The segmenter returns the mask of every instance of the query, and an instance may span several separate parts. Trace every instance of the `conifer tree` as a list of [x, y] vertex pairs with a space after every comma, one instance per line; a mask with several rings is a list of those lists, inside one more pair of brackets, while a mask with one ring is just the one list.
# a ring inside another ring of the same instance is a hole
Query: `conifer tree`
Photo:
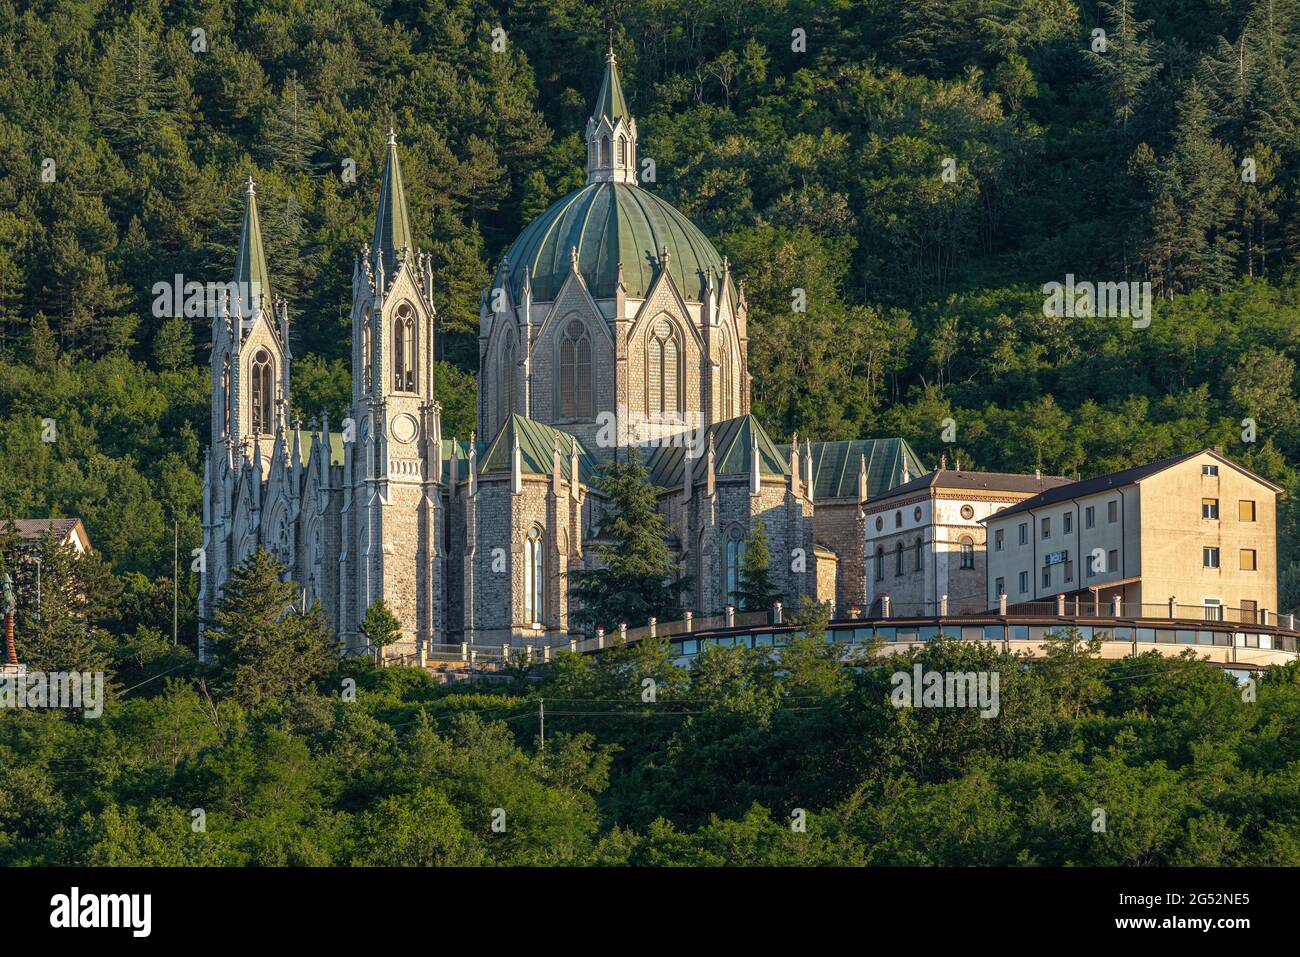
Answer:
[[1134, 15], [1133, 0], [1119, 0], [1114, 4], [1102, 1], [1098, 5], [1104, 12], [1105, 50], [1089, 48], [1085, 53], [1098, 72], [1112, 105], [1112, 116], [1122, 128], [1127, 129], [1135, 114], [1157, 69], [1155, 44], [1144, 37], [1153, 22], [1138, 20]]
[[656, 489], [648, 481], [648, 472], [636, 447], [630, 447], [626, 461], [609, 464], [595, 485], [605, 498], [605, 510], [594, 549], [601, 568], [571, 572], [571, 593], [581, 606], [570, 615], [579, 624], [601, 625], [610, 630], [622, 620], [634, 627], [645, 623], [651, 615], [665, 622], [680, 615], [680, 595], [690, 582], [688, 578], [672, 579], [679, 567], [670, 552], [667, 541], [670, 529], [664, 516], [658, 511]]
[[217, 662], [217, 686], [247, 708], [294, 698], [308, 691], [312, 684], [337, 666], [336, 644], [318, 603], [305, 612], [292, 607], [297, 597], [297, 585], [282, 580], [283, 567], [261, 547], [232, 571], [226, 585], [224, 597], [212, 620], [216, 633], [210, 633]]
[[737, 590], [733, 598], [741, 609], [755, 611], [770, 610], [776, 600], [782, 597], [773, 580], [770, 568], [770, 553], [763, 520], [759, 517], [755, 522], [750, 536], [745, 543]]
[[263, 158], [293, 173], [309, 173], [319, 165], [313, 160], [321, 145], [320, 123], [315, 109], [295, 72], [290, 74], [274, 104], [268, 109], [263, 121], [260, 153]]

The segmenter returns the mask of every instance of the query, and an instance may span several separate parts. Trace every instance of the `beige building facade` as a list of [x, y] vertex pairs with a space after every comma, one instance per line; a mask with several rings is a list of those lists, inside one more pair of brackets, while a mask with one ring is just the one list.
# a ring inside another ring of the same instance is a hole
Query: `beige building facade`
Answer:
[[989, 541], [985, 607], [996, 608], [1004, 594], [1008, 605], [1053, 601], [1060, 595], [1110, 608], [1118, 597], [1125, 615], [1168, 615], [1171, 601], [1179, 615], [1252, 621], [1263, 611], [1277, 611], [1277, 497], [1280, 487], [1208, 449], [1108, 475], [1060, 486], [988, 516], [984, 521]]
[[999, 510], [1026, 500], [1039, 492], [1069, 482], [1060, 477], [967, 471], [941, 468], [907, 481], [865, 505], [866, 606], [874, 616], [882, 613], [885, 597], [889, 599], [891, 615], [938, 614], [945, 603], [950, 614], [982, 611], [985, 606], [985, 527], [981, 522]]

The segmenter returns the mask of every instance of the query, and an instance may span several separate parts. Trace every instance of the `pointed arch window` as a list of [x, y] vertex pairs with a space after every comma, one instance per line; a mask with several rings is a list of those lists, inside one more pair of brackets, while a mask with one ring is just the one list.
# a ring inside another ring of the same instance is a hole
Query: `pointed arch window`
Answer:
[[593, 401], [592, 395], [591, 342], [584, 323], [577, 318], [567, 324], [561, 337], [559, 361], [560, 414], [561, 418], [589, 418], [592, 414]]
[[514, 345], [511, 333], [507, 333], [507, 339], [502, 349], [501, 358], [499, 395], [501, 399], [501, 423], [502, 426], [515, 409], [515, 356]]
[[904, 544], [900, 541], [896, 544], [895, 551], [895, 576], [900, 576], [903, 574], [904, 550]]
[[885, 576], [885, 552], [883, 546], [878, 546], [876, 551], [875, 562], [875, 581], [883, 581]]
[[231, 367], [229, 354], [223, 358], [221, 382], [221, 391], [223, 406], [223, 435], [229, 437], [232, 433], [232, 407], [231, 384]]
[[734, 400], [732, 355], [729, 338], [724, 328], [721, 339], [720, 376], [722, 394], [721, 398], [722, 418], [729, 419], [735, 417]]
[[397, 391], [416, 392], [418, 325], [410, 304], [403, 303], [399, 307], [393, 323], [393, 349], [394, 389]]
[[618, 165], [623, 166], [627, 166], [627, 139], [621, 135], [618, 139], [617, 150]]
[[923, 568], [923, 546], [921, 537], [915, 538], [915, 570], [920, 572]]
[[648, 413], [653, 416], [673, 416], [680, 410], [680, 369], [681, 347], [674, 324], [666, 319], [659, 319], [652, 328], [647, 343], [647, 361]]
[[361, 337], [361, 353], [360, 358], [362, 393], [367, 395], [373, 388], [373, 379], [372, 319], [371, 312], [369, 308], [364, 311]]
[[610, 166], [610, 153], [611, 145], [609, 135], [604, 135], [601, 140], [600, 151], [600, 166]]
[[741, 570], [743, 565], [745, 553], [745, 541], [740, 528], [734, 526], [729, 530], [726, 546], [726, 557], [725, 569], [726, 585], [725, 590], [728, 602], [739, 606], [740, 600], [740, 589], [743, 583]]
[[535, 526], [529, 530], [525, 545], [525, 624], [540, 624], [544, 619], [544, 581], [543, 568], [544, 564], [543, 537], [541, 529]]
[[251, 425], [253, 434], [268, 434], [273, 431], [275, 383], [274, 360], [266, 349], [259, 349], [254, 356], [251, 368]]

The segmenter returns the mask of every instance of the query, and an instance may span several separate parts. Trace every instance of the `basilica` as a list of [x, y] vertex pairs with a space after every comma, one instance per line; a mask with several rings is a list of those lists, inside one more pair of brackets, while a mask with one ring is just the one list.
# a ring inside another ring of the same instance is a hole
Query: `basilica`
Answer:
[[699, 614], [719, 614], [735, 592], [745, 541], [761, 519], [770, 546], [774, 581], [790, 601], [809, 594], [844, 610], [866, 603], [866, 503], [927, 471], [902, 439], [775, 442], [750, 413], [747, 307], [743, 283], [695, 225], [638, 181], [638, 134], [611, 51], [587, 129], [587, 182], [528, 225], [509, 248], [480, 303], [477, 435], [444, 435], [434, 361], [438, 329], [431, 264], [410, 227], [396, 137], [390, 130], [371, 243], [357, 251], [352, 278], [352, 402], [343, 422], [313, 421], [306, 429], [288, 420], [291, 356], [287, 303], [273, 295], [253, 182], [249, 182], [231, 296], [213, 320], [211, 430], [204, 475], [204, 558], [199, 614], [212, 613], [232, 568], [262, 546], [284, 564], [306, 603], [320, 602], [348, 654], [365, 649], [358, 624], [380, 597], [402, 622], [403, 640], [388, 651], [397, 655], [448, 643], [568, 644], [572, 606], [568, 571], [591, 567], [604, 516], [598, 479], [603, 467], [639, 447], [673, 533], [669, 543], [691, 583], [687, 603]]

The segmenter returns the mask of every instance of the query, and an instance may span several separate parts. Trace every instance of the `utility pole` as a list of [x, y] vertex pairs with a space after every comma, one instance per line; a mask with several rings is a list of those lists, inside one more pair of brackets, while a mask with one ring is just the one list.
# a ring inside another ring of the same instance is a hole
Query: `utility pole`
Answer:
[[178, 520], [174, 520], [174, 555], [173, 578], [173, 646], [176, 647], [178, 643], [178, 558], [179, 536], [179, 525]]

